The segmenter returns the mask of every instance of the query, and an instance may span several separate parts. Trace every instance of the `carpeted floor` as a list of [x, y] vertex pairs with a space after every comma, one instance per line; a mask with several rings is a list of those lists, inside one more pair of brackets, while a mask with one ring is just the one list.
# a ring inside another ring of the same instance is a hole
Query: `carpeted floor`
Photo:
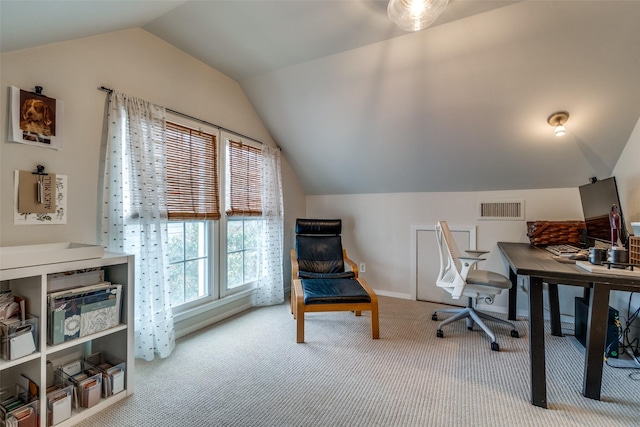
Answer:
[[640, 375], [638, 371], [605, 367], [601, 402], [585, 398], [581, 394], [583, 356], [571, 337], [546, 336], [549, 410], [530, 405], [529, 363], [527, 321], [515, 322], [522, 338], [511, 338], [507, 326], [494, 326], [501, 352], [490, 351], [488, 337], [479, 331], [468, 331], [462, 321], [444, 328], [444, 339], [436, 338], [437, 322], [430, 320], [435, 304], [380, 297], [380, 340], [371, 340], [368, 312], [358, 319], [350, 313], [316, 313], [307, 315], [305, 344], [295, 344], [295, 324], [289, 312], [288, 304], [251, 310], [179, 340], [175, 352], [167, 359], [136, 363], [136, 386], [134, 394], [83, 422], [79, 426], [433, 426], [640, 426]]

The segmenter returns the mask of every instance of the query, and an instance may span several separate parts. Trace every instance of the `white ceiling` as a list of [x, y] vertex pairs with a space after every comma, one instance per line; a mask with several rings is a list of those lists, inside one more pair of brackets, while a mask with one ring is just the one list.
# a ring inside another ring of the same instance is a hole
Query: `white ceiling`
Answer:
[[[457, 191], [573, 187], [586, 183], [591, 176], [609, 177], [640, 115], [640, 1], [504, 1], [452, 0], [434, 26], [417, 33], [404, 33], [386, 18], [386, 1], [343, 0], [171, 1], [0, 1], [0, 48], [3, 52], [139, 26], [237, 80], [294, 168], [308, 194], [335, 194], [424, 191]], [[569, 110], [568, 135], [556, 138], [545, 118], [557, 110]], [[26, 22], [38, 23], [24, 32]]]

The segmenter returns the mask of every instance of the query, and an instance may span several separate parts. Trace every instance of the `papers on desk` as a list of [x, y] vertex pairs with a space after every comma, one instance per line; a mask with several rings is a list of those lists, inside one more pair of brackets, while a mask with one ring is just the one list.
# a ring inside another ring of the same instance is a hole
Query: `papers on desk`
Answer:
[[596, 274], [610, 275], [617, 276], [627, 276], [640, 277], [640, 266], [635, 266], [633, 272], [629, 269], [613, 268], [615, 267], [608, 268], [608, 265], [598, 265], [592, 264], [587, 261], [576, 261], [576, 265], [581, 268], [589, 272]]

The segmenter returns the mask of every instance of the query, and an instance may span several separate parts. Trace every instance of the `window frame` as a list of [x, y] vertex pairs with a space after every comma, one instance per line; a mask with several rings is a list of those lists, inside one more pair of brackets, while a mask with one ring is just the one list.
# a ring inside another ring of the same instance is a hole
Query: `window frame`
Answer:
[[[173, 220], [168, 222], [184, 224], [190, 222], [201, 222], [205, 225], [204, 236], [206, 247], [207, 256], [206, 281], [206, 285], [208, 289], [208, 293], [201, 297], [172, 306], [174, 313], [179, 313], [193, 309], [217, 299], [213, 296], [218, 294], [217, 288], [216, 265], [210, 260], [218, 256], [217, 251], [214, 244], [218, 231], [214, 220]], [[182, 263], [186, 262], [183, 259]]]
[[[228, 268], [228, 255], [227, 251], [228, 245], [228, 224], [229, 220], [234, 221], [241, 218], [245, 220], [260, 220], [260, 216], [235, 216], [230, 218], [225, 214], [223, 214], [220, 223], [220, 253], [221, 277], [224, 271], [224, 285], [219, 286], [221, 294], [220, 298], [255, 289], [257, 285], [257, 280], [245, 283], [239, 286], [230, 289], [227, 282]], [[225, 173], [220, 173], [220, 180], [222, 191], [220, 191], [221, 197], [221, 212], [227, 212], [227, 206], [228, 162], [228, 148], [230, 140], [261, 149], [261, 145], [257, 143], [229, 132], [221, 131], [220, 136], [219, 150], [221, 151], [219, 158], [223, 167], [218, 169]]]
[[[218, 193], [221, 218], [216, 220], [212, 219], [196, 219], [192, 221], [204, 221], [205, 223], [208, 258], [208, 279], [209, 295], [171, 307], [175, 315], [181, 316], [189, 316], [189, 312], [196, 314], [202, 309], [230, 297], [238, 296], [256, 289], [257, 280], [245, 283], [237, 287], [229, 288], [227, 280], [228, 272], [227, 258], [228, 230], [228, 223], [229, 219], [225, 213], [227, 206], [226, 198], [228, 165], [227, 160], [227, 153], [228, 139], [258, 148], [262, 148], [259, 144], [236, 135], [198, 122], [184, 117], [167, 112], [166, 120], [176, 124], [215, 135], [217, 139], [217, 164], [219, 189]], [[241, 216], [232, 217], [231, 221], [239, 219], [260, 221], [261, 217], [255, 216], [239, 217]], [[173, 220], [170, 222], [188, 222], [192, 220]]]
[[[220, 290], [221, 286], [220, 243], [220, 220], [208, 219], [202, 219], [186, 220], [182, 219], [180, 220], [166, 220], [169, 222], [205, 222], [205, 239], [207, 244], [208, 262], [207, 272], [209, 293], [205, 296], [171, 307], [175, 315], [181, 315], [213, 303], [221, 298], [221, 294]], [[220, 130], [214, 127], [203, 124], [194, 120], [189, 119], [182, 116], [167, 112], [166, 115], [166, 120], [175, 124], [208, 133], [214, 135], [217, 140], [216, 147], [217, 151], [216, 156], [218, 175], [218, 185], [221, 186], [222, 173], [220, 168], [223, 164], [221, 158]], [[219, 206], [222, 213], [222, 203], [224, 203], [220, 196], [220, 191], [218, 191]]]

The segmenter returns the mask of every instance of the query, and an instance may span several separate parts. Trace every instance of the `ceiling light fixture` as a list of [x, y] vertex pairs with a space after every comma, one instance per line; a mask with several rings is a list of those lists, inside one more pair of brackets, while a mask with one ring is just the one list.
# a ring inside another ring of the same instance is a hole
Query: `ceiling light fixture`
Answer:
[[564, 124], [569, 118], [569, 113], [565, 111], [560, 111], [554, 113], [548, 117], [547, 122], [552, 126], [556, 128], [554, 132], [556, 136], [561, 136], [565, 135], [566, 131]]
[[446, 7], [448, 4], [449, 0], [389, 0], [387, 11], [389, 18], [401, 28], [406, 31], [418, 31], [426, 28], [433, 23]]

